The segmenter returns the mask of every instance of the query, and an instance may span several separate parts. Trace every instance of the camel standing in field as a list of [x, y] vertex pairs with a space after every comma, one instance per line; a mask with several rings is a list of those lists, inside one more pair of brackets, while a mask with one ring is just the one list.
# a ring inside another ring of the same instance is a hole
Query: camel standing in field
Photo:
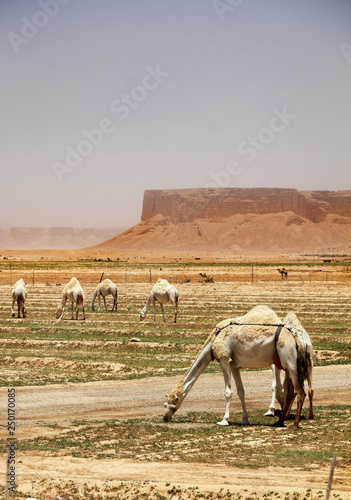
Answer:
[[166, 280], [162, 279], [158, 279], [155, 285], [154, 285], [148, 298], [145, 306], [140, 313], [140, 320], [144, 319], [151, 304], [153, 305], [154, 309], [154, 321], [156, 321], [156, 302], [160, 303], [162, 313], [163, 317], [163, 321], [165, 322], [165, 317], [164, 313], [163, 304], [170, 302], [174, 306], [175, 314], [174, 319], [174, 323], [176, 323], [177, 316], [178, 312], [178, 303], [179, 293], [177, 289]]
[[24, 280], [22, 278], [16, 282], [13, 287], [12, 292], [12, 309], [11, 313], [12, 317], [15, 317], [15, 313], [14, 308], [16, 302], [17, 302], [18, 310], [18, 318], [20, 318], [22, 313], [23, 318], [25, 318], [27, 312], [25, 306], [25, 301], [27, 297], [27, 292]]
[[285, 279], [287, 279], [288, 275], [288, 271], [283, 267], [284, 268], [279, 268], [277, 269], [280, 274], [281, 274], [282, 280]]
[[67, 285], [66, 284], [63, 290], [62, 295], [62, 304], [57, 310], [56, 317], [59, 322], [62, 318], [66, 307], [67, 300], [72, 303], [72, 314], [71, 318], [73, 321], [74, 317], [73, 316], [74, 304], [76, 304], [76, 320], [78, 320], [79, 307], [82, 306], [83, 320], [85, 320], [84, 298], [85, 300], [84, 292], [78, 280], [74, 276]]
[[241, 368], [255, 369], [268, 367], [274, 362], [279, 363], [286, 374], [286, 387], [285, 402], [281, 417], [275, 425], [282, 426], [289, 415], [294, 399], [297, 394], [297, 408], [295, 422], [288, 427], [297, 428], [300, 421], [302, 408], [305, 397], [304, 380], [312, 381], [312, 368], [310, 356], [306, 356], [305, 346], [294, 326], [284, 325], [275, 312], [266, 306], [256, 306], [244, 316], [223, 321], [216, 326], [208, 338], [203, 348], [186, 374], [173, 388], [171, 393], [166, 396], [164, 421], [170, 421], [173, 415], [179, 408], [197, 379], [211, 361], [215, 359], [221, 364], [225, 383], [226, 411], [223, 419], [218, 425], [229, 425], [230, 405], [232, 396], [231, 383], [231, 374], [233, 375], [243, 412], [240, 424], [248, 426], [249, 422], [245, 399], [245, 395], [240, 373]]
[[92, 298], [91, 307], [94, 312], [95, 307], [94, 304], [97, 296], [98, 297], [99, 307], [100, 312], [100, 298], [103, 298], [105, 308], [105, 312], [107, 312], [106, 299], [105, 297], [111, 294], [113, 297], [113, 302], [112, 311], [117, 310], [117, 298], [118, 296], [117, 287], [110, 279], [106, 279], [97, 285]]
[[[308, 357], [312, 369], [313, 367], [313, 347], [309, 336], [301, 324], [295, 313], [289, 312], [287, 316], [284, 319], [284, 324], [290, 327], [293, 327], [305, 347], [305, 352]], [[280, 375], [281, 371], [281, 367], [273, 364], [272, 367], [273, 374], [272, 391], [272, 398], [269, 410], [264, 414], [267, 416], [275, 416], [275, 400], [277, 399], [280, 404], [282, 409], [284, 408], [285, 400], [285, 392], [282, 385]], [[312, 374], [308, 381], [309, 409], [309, 418], [311, 421], [314, 417], [313, 412], [313, 399], [314, 391], [313, 387]]]

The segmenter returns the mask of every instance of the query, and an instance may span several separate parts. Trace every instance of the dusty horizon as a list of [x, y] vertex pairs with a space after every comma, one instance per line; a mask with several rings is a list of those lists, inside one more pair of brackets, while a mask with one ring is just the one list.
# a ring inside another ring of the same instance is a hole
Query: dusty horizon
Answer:
[[3, 145], [1, 153], [0, 211], [3, 215], [0, 227], [130, 227], [140, 221], [143, 191], [150, 189], [213, 187], [293, 187], [299, 190], [340, 190], [351, 185], [349, 130], [351, 111], [350, 86], [351, 40], [350, 36], [351, 4], [344, 2], [280, 2], [276, 0], [242, 2], [192, 1], [165, 2], [132, 0], [128, 2], [37, 0], [4, 3], [1, 8], [0, 27], [3, 37], [0, 52], [5, 70], [0, 89], [5, 97], [0, 122]]

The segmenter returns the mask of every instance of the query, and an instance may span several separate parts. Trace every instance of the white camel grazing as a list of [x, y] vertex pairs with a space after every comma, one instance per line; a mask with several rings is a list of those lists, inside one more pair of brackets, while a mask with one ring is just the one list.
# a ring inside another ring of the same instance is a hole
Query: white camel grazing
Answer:
[[100, 298], [102, 297], [104, 302], [105, 308], [105, 312], [107, 312], [106, 299], [105, 297], [111, 294], [113, 297], [113, 304], [112, 311], [117, 310], [117, 295], [118, 297], [117, 287], [110, 279], [106, 279], [97, 285], [92, 298], [91, 307], [94, 312], [95, 307], [94, 305], [96, 297], [98, 297], [99, 305], [99, 312], [100, 310]]
[[228, 425], [232, 393], [231, 386], [231, 374], [232, 372], [243, 410], [242, 419], [239, 423], [243, 425], [249, 425], [248, 415], [245, 402], [245, 395], [240, 373], [241, 368], [259, 369], [269, 367], [278, 355], [282, 368], [286, 373], [286, 391], [284, 408], [278, 422], [274, 425], [282, 426], [289, 415], [295, 396], [297, 395], [297, 408], [295, 422], [288, 427], [296, 428], [300, 422], [302, 408], [305, 397], [304, 384], [305, 379], [311, 380], [312, 374], [312, 367], [309, 356], [306, 356], [306, 348], [294, 326], [285, 325], [271, 309], [266, 306], [256, 306], [244, 316], [223, 321], [217, 325], [208, 338], [203, 348], [187, 373], [173, 388], [171, 393], [166, 396], [164, 421], [170, 421], [199, 376], [213, 359], [220, 362], [224, 377], [225, 385], [226, 407], [225, 415], [219, 425]]
[[17, 302], [18, 310], [18, 318], [20, 318], [22, 313], [23, 318], [25, 318], [27, 312], [25, 306], [25, 302], [27, 295], [27, 291], [26, 289], [24, 280], [22, 278], [16, 282], [13, 287], [12, 292], [12, 317], [15, 317], [15, 313], [14, 308], [16, 302]]
[[[272, 398], [269, 410], [264, 414], [267, 416], [275, 416], [275, 399], [280, 403], [282, 409], [284, 408], [285, 400], [285, 393], [281, 381], [280, 375], [281, 371], [280, 366], [278, 367], [273, 364], [272, 367], [273, 376], [272, 389]], [[289, 312], [287, 316], [285, 317], [283, 323], [294, 328], [299, 336], [305, 347], [306, 356], [310, 357], [309, 362], [313, 368], [313, 347], [309, 336], [301, 324], [295, 313]], [[312, 383], [312, 371], [311, 376], [308, 380], [309, 410], [309, 418], [311, 421], [314, 417], [313, 412], [313, 399], [314, 391]]]
[[59, 322], [62, 318], [65, 310], [67, 300], [72, 303], [72, 314], [71, 319], [74, 320], [73, 314], [74, 304], [76, 304], [76, 320], [78, 320], [79, 307], [82, 306], [83, 320], [85, 320], [84, 298], [84, 292], [78, 280], [74, 276], [67, 285], [66, 284], [63, 290], [62, 295], [62, 304], [57, 310], [56, 317]]
[[164, 313], [163, 304], [170, 302], [174, 306], [175, 314], [174, 319], [174, 323], [176, 323], [177, 316], [178, 312], [178, 302], [179, 294], [176, 288], [172, 285], [166, 280], [162, 279], [158, 279], [155, 285], [154, 285], [148, 298], [145, 306], [140, 313], [140, 320], [144, 319], [151, 304], [153, 305], [154, 309], [154, 321], [156, 321], [156, 302], [160, 303], [162, 313], [163, 317], [163, 321], [165, 322], [165, 317]]

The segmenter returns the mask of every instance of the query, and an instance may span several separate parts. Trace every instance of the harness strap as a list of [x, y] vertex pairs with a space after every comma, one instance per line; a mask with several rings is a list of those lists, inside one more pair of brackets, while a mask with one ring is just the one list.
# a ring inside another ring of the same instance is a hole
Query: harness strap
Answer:
[[[238, 326], [256, 326], [277, 327], [274, 338], [275, 342], [275, 347], [276, 345], [280, 334], [283, 327], [289, 328], [285, 325], [281, 323], [279, 324], [246, 324], [240, 323], [234, 320], [233, 320], [221, 328], [217, 327], [215, 329], [215, 336], [217, 336], [221, 331], [229, 326], [235, 325]], [[275, 358], [274, 363], [279, 369], [283, 369], [280, 362], [279, 357], [276, 353], [276, 360]], [[212, 347], [211, 350], [211, 362], [212, 360], [213, 362], [214, 358]]]
[[275, 345], [276, 345], [280, 335], [281, 331], [284, 326], [283, 324], [281, 325], [279, 325], [275, 333], [275, 338], [274, 336], [275, 341]]
[[281, 328], [286, 325], [281, 323], [277, 324], [267, 324], [247, 323], [240, 323], [234, 320], [232, 321], [229, 322], [229, 323], [222, 327], [216, 327], [215, 330], [215, 335], [217, 336], [221, 331], [229, 326], [235, 325], [236, 326], [257, 326], [276, 327], [281, 327]]

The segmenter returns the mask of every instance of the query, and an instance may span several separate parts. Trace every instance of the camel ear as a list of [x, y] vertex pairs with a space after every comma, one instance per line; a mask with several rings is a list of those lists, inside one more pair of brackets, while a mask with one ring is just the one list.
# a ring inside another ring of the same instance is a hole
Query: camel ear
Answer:
[[165, 395], [165, 396], [167, 400], [169, 395], [167, 394], [165, 394]]

